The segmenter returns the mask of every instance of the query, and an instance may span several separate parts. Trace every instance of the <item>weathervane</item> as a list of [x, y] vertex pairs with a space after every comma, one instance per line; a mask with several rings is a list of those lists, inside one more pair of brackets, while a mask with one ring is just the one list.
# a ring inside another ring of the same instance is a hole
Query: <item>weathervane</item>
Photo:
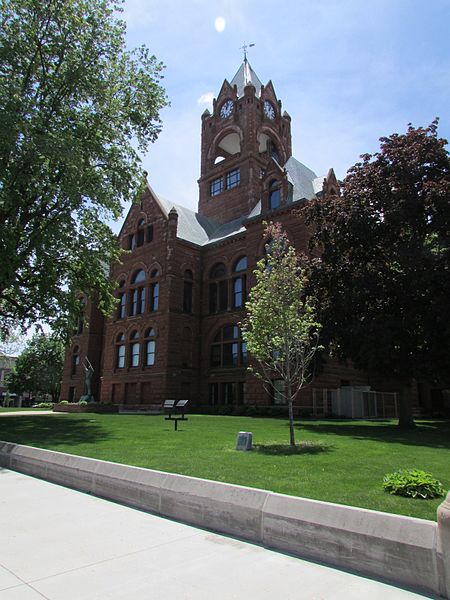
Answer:
[[247, 49], [251, 47], [255, 46], [255, 43], [251, 43], [247, 45], [244, 41], [244, 45], [238, 49], [242, 49], [244, 52], [244, 61], [247, 61]]

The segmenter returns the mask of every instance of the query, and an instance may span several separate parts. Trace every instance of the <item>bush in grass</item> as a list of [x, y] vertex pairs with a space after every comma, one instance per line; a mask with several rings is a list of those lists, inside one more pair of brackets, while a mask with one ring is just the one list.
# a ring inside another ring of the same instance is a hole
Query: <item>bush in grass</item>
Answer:
[[39, 408], [48, 409], [52, 409], [53, 407], [53, 403], [51, 402], [41, 402], [36, 406]]
[[415, 498], [427, 499], [442, 496], [445, 494], [442, 484], [429, 473], [415, 469], [401, 470], [385, 475], [383, 482], [383, 486], [384, 490], [392, 494]]

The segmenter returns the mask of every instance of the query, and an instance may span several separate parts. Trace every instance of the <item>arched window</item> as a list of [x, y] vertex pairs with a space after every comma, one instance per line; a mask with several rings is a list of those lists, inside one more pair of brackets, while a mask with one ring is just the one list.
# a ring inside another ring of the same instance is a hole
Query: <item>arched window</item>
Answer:
[[79, 315], [77, 321], [76, 331], [76, 335], [78, 335], [82, 334], [84, 327], [84, 314], [86, 306], [86, 302], [83, 298], [79, 298]]
[[271, 180], [269, 188], [269, 209], [275, 209], [280, 206], [281, 196], [281, 183], [277, 180]]
[[130, 336], [130, 359], [129, 357], [130, 362], [129, 367], [138, 367], [140, 359], [140, 351], [139, 334], [137, 331], [133, 331]]
[[119, 333], [116, 338], [116, 368], [125, 368], [125, 360], [126, 350], [125, 341], [125, 337], [123, 333]]
[[152, 271], [151, 276], [152, 282], [150, 288], [150, 311], [153, 312], [158, 310], [159, 306], [159, 296], [160, 286], [159, 281], [154, 281], [160, 277], [160, 272], [156, 269]]
[[119, 288], [121, 291], [120, 290], [118, 296], [119, 302], [117, 308], [117, 319], [121, 319], [125, 318], [126, 310], [126, 294], [124, 290], [123, 292], [123, 289], [125, 285], [125, 281], [121, 280], [119, 283]]
[[233, 277], [233, 308], [243, 308], [246, 300], [246, 275], [245, 271], [247, 270], [247, 257], [242, 255], [236, 262], [234, 268], [234, 273], [239, 275]]
[[72, 353], [71, 366], [71, 375], [75, 375], [77, 371], [77, 368], [80, 363], [79, 346], [74, 346]]
[[152, 366], [155, 364], [156, 350], [156, 343], [155, 338], [156, 336], [154, 328], [149, 328], [145, 333], [144, 339], [145, 347], [145, 362], [146, 366]]
[[188, 313], [192, 313], [193, 309], [193, 276], [192, 271], [188, 270], [184, 271], [183, 292], [183, 312]]
[[216, 263], [210, 271], [210, 279], [216, 281], [211, 281], [209, 285], [209, 309], [210, 313], [215, 313], [227, 310], [228, 306], [228, 288], [227, 271], [225, 265], [222, 263]]
[[144, 219], [140, 219], [137, 226], [136, 243], [137, 247], [141, 247], [144, 243], [145, 233], [145, 221]]
[[247, 349], [246, 344], [242, 339], [240, 330], [237, 325], [230, 325], [224, 327], [218, 332], [211, 345], [210, 366], [213, 368], [234, 368], [245, 367], [247, 364]]
[[145, 312], [146, 291], [144, 285], [139, 285], [145, 283], [145, 272], [142, 270], [138, 270], [133, 276], [131, 281], [131, 285], [133, 286], [130, 290], [130, 294], [129, 315], [134, 316]]

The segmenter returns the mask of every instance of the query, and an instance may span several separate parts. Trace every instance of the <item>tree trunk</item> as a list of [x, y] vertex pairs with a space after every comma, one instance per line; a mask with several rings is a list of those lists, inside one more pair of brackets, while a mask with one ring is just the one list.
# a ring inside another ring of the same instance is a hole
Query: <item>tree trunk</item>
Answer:
[[398, 396], [399, 418], [398, 426], [402, 429], [412, 429], [416, 427], [413, 416], [412, 409], [412, 402], [410, 396], [410, 385], [403, 384], [400, 389]]
[[287, 384], [288, 404], [289, 421], [290, 439], [290, 446], [293, 447], [295, 446], [295, 436], [294, 427], [293, 408], [293, 404], [291, 392], [291, 384], [289, 383]]

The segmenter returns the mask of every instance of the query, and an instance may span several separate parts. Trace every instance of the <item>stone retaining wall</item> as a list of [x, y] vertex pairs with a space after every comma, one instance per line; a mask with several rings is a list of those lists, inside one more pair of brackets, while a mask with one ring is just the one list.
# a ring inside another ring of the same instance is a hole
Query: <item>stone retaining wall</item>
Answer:
[[429, 521], [273, 493], [268, 491], [123, 465], [0, 441], [0, 466], [18, 471], [88, 493], [207, 529], [242, 538], [265, 546], [391, 582], [417, 590], [450, 598], [450, 493], [438, 509], [438, 523]]

